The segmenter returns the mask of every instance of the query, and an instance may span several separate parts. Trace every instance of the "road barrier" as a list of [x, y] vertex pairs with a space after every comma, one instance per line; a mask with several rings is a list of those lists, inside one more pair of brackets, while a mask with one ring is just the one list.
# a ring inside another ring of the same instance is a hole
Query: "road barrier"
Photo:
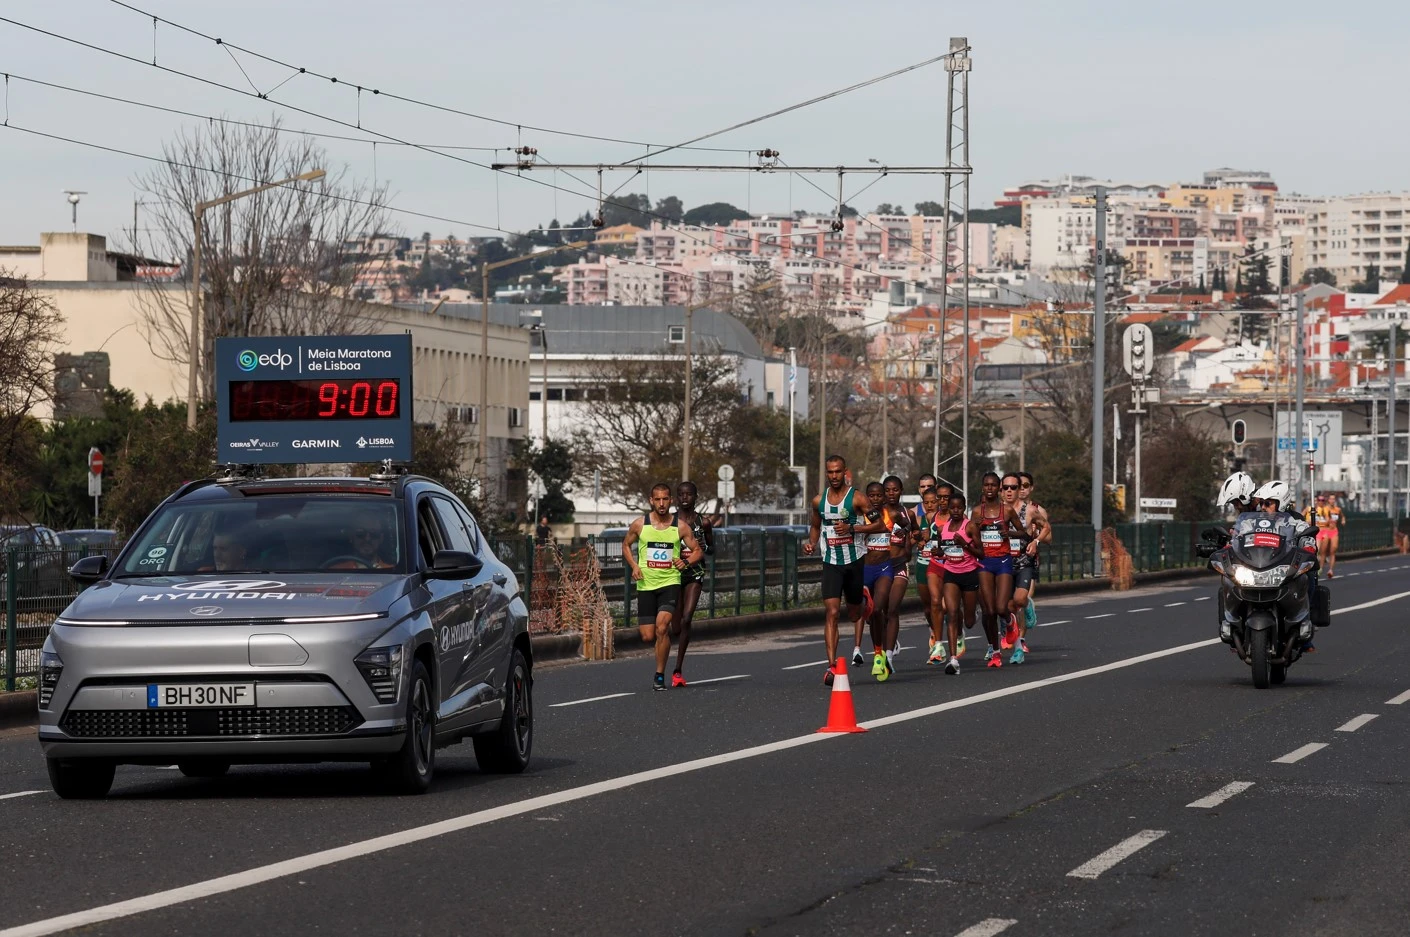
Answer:
[[11, 691], [22, 685], [27, 686], [38, 677], [40, 651], [54, 620], [81, 590], [67, 574], [68, 567], [84, 556], [100, 554], [115, 556], [118, 547], [98, 547], [81, 546], [59, 550], [28, 547], [6, 549], [0, 571], [0, 601], [3, 605], [5, 628], [5, 646], [3, 662], [3, 689]]

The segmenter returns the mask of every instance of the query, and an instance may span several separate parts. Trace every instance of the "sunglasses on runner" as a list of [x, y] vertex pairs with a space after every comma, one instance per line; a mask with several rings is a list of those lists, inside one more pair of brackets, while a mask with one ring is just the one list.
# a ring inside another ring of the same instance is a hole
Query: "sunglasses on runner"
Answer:
[[1017, 490], [1021, 487], [1018, 485], [1001, 485], [1002, 490]]

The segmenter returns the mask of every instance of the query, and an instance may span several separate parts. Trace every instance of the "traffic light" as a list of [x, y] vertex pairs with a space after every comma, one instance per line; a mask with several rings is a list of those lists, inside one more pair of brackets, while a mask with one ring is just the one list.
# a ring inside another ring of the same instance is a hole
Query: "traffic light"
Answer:
[[1240, 446], [1246, 444], [1246, 436], [1247, 432], [1246, 421], [1242, 419], [1235, 419], [1232, 424], [1232, 439], [1234, 444]]
[[1149, 379], [1151, 375], [1153, 336], [1149, 327], [1143, 324], [1136, 324], [1127, 327], [1123, 334], [1124, 368], [1131, 377], [1133, 382], [1140, 383]]

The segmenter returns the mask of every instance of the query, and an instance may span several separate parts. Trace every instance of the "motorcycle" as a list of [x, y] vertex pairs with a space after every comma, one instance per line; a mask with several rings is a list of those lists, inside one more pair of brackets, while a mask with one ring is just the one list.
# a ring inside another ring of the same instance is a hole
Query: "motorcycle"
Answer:
[[1312, 587], [1312, 576], [1317, 567], [1315, 532], [1297, 526], [1290, 517], [1261, 513], [1240, 514], [1230, 534], [1219, 533], [1215, 542], [1202, 543], [1197, 551], [1221, 577], [1220, 605], [1221, 611], [1220, 636], [1251, 669], [1254, 686], [1260, 689], [1285, 682], [1288, 667], [1301, 657], [1303, 644], [1311, 639], [1317, 627], [1329, 624], [1330, 591], [1323, 586]]

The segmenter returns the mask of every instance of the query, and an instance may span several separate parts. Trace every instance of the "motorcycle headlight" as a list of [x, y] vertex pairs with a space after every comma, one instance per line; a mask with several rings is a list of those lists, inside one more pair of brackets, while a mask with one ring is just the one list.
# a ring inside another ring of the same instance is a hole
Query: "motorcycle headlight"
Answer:
[[1287, 579], [1292, 567], [1285, 564], [1265, 570], [1255, 570], [1249, 567], [1240, 565], [1234, 568], [1234, 578], [1236, 583], [1241, 586], [1253, 588], [1270, 588], [1279, 586]]

